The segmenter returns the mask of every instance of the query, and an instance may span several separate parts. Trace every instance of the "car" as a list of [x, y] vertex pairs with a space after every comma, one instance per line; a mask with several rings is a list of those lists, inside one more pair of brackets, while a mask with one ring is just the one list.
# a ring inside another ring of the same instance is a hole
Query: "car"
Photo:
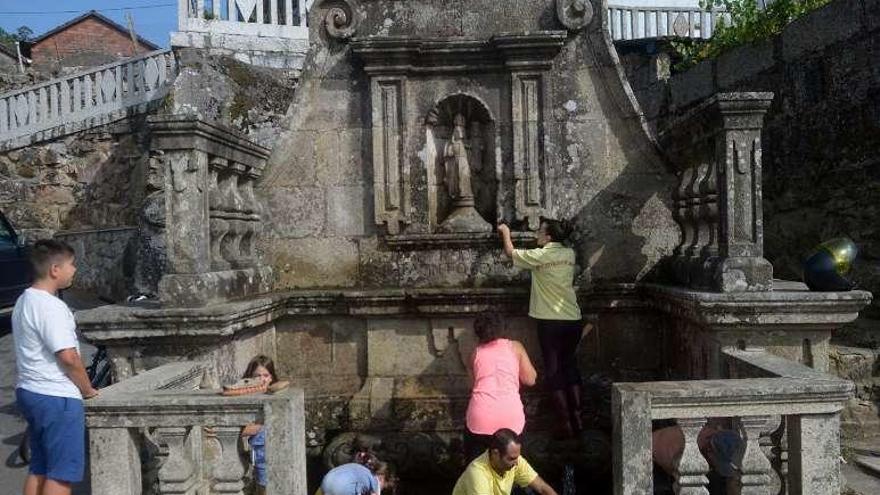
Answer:
[[13, 225], [0, 210], [0, 335], [10, 330], [10, 320], [12, 309], [19, 295], [29, 286], [32, 275], [28, 255], [28, 249], [24, 240], [15, 230]]

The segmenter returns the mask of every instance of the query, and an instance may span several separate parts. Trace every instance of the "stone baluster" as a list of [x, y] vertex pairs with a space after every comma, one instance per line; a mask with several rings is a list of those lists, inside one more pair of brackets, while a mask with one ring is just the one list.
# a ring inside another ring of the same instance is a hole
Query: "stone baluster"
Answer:
[[211, 172], [209, 176], [209, 201], [210, 223], [209, 228], [210, 232], [211, 270], [222, 270], [228, 268], [228, 264], [223, 260], [220, 250], [220, 244], [228, 229], [228, 225], [225, 219], [222, 218], [222, 203], [219, 183], [222, 167], [215, 158], [211, 158]]
[[233, 173], [233, 180], [231, 181], [230, 190], [231, 196], [230, 200], [229, 211], [240, 213], [244, 212], [245, 208], [245, 200], [242, 194], [242, 186], [246, 179], [243, 173], [245, 169], [243, 165], [235, 163], [230, 168]]
[[251, 222], [238, 218], [229, 220], [230, 229], [229, 230], [229, 240], [221, 246], [221, 252], [225, 260], [227, 260], [232, 267], [237, 268], [243, 268], [248, 265], [247, 260], [242, 259], [241, 243], [243, 238], [248, 233], [248, 226]]
[[710, 467], [698, 448], [697, 438], [700, 431], [706, 423], [706, 418], [683, 418], [677, 419], [677, 423], [681, 429], [684, 437], [684, 448], [681, 455], [676, 462], [674, 475], [675, 479], [674, 488], [676, 495], [709, 495], [707, 474]]
[[711, 161], [705, 165], [706, 169], [703, 179], [699, 185], [699, 194], [701, 198], [701, 217], [706, 227], [706, 238], [705, 238], [699, 254], [701, 258], [713, 257], [718, 255], [718, 231], [719, 215], [717, 165]]
[[774, 416], [771, 422], [771, 426], [767, 430], [766, 434], [761, 436], [760, 443], [762, 449], [765, 455], [769, 460], [773, 471], [770, 473], [771, 483], [771, 488], [770, 493], [774, 495], [787, 495], [787, 459], [788, 451], [784, 416]]
[[188, 439], [190, 429], [185, 427], [170, 427], [166, 428], [159, 428], [156, 432], [156, 436], [163, 449], [164, 459], [158, 472], [159, 490], [160, 495], [190, 495], [194, 493], [198, 480], [198, 475]]
[[216, 427], [215, 432], [221, 447], [220, 457], [215, 464], [212, 475], [212, 492], [218, 494], [243, 495], [244, 484], [243, 479], [245, 472], [245, 466], [238, 447], [240, 439], [240, 427]]
[[734, 484], [734, 495], [766, 495], [770, 494], [771, 481], [770, 474], [773, 468], [762, 450], [760, 444], [760, 435], [767, 430], [772, 418], [766, 416], [755, 416], [753, 417], [742, 417], [734, 419], [734, 425], [743, 441], [744, 447], [740, 461], [740, 474], [738, 482]]

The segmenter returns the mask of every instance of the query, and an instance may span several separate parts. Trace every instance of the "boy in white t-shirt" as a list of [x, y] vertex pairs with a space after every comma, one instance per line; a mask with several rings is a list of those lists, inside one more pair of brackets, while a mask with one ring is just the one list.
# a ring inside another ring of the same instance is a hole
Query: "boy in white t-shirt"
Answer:
[[40, 240], [33, 245], [30, 255], [35, 281], [17, 300], [12, 317], [13, 336], [15, 341], [17, 374], [16, 397], [18, 406], [27, 421], [30, 435], [31, 461], [24, 487], [24, 495], [70, 495], [72, 484], [82, 481], [85, 460], [85, 425], [82, 398], [88, 399], [97, 396], [98, 391], [91, 386], [80, 356], [73, 315], [67, 305], [56, 296], [57, 291], [71, 286], [76, 271], [73, 249], [65, 243], [53, 240]]

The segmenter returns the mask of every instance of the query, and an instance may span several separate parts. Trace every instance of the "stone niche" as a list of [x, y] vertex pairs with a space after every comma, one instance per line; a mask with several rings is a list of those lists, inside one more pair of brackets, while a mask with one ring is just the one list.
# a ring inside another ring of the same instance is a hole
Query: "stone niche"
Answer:
[[494, 240], [493, 232], [496, 219], [503, 219], [528, 231], [535, 231], [549, 204], [548, 165], [544, 129], [549, 96], [546, 75], [566, 39], [565, 31], [544, 31], [519, 34], [500, 34], [481, 40], [372, 37], [352, 40], [352, 49], [370, 80], [373, 186], [376, 225], [384, 229], [387, 244], [412, 245], [417, 238], [436, 246], [480, 244]]

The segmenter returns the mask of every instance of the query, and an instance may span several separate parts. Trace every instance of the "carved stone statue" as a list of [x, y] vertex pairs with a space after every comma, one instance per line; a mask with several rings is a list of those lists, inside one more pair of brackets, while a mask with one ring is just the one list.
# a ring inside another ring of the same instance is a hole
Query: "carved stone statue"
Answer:
[[[473, 204], [473, 191], [472, 187], [469, 155], [472, 145], [466, 137], [465, 132], [465, 117], [461, 114], [457, 114], [454, 118], [454, 126], [451, 138], [445, 147], [444, 156], [447, 189], [456, 206], [461, 205], [464, 201]], [[480, 164], [475, 163], [478, 169]]]
[[478, 121], [472, 121], [470, 136], [466, 132], [467, 123], [463, 114], [457, 113], [453, 120], [453, 129], [449, 140], [445, 146], [443, 156], [445, 184], [450, 197], [453, 210], [440, 226], [440, 231], [453, 232], [479, 232], [485, 230], [487, 223], [474, 208], [474, 194], [471, 177], [472, 167], [476, 170], [480, 170], [482, 166], [482, 152], [483, 148], [481, 128]]

